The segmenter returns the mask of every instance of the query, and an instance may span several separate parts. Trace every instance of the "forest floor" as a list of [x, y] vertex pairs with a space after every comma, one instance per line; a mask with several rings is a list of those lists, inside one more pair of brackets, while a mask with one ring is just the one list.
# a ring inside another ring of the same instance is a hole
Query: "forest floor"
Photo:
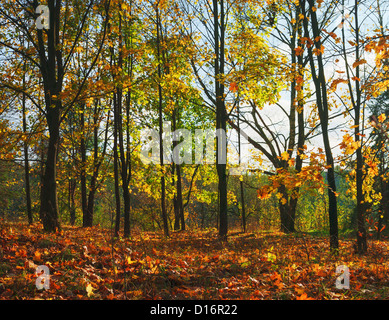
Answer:
[[[113, 239], [110, 231], [98, 227], [86, 228], [64, 226], [61, 231], [53, 234], [44, 233], [39, 224], [0, 223], [0, 299], [212, 299], [389, 299], [389, 242], [369, 240], [369, 253], [363, 256], [354, 253], [353, 241], [341, 240], [339, 255], [330, 254], [327, 238], [305, 235], [284, 235], [277, 233], [230, 233], [227, 244], [218, 241], [216, 230], [173, 232], [167, 240], [162, 234], [146, 232], [134, 234], [130, 239]], [[50, 272], [49, 288], [38, 290], [36, 286], [36, 270], [38, 265], [46, 265]], [[341, 273], [335, 273], [338, 265], [347, 265], [350, 274], [349, 289], [336, 289], [336, 281]]]

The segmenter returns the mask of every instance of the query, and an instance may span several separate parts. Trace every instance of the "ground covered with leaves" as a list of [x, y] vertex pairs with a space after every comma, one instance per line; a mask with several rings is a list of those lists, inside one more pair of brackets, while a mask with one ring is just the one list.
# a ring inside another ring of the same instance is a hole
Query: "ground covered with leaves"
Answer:
[[[385, 241], [369, 241], [369, 253], [363, 257], [354, 253], [353, 242], [348, 240], [340, 241], [339, 255], [330, 254], [327, 238], [304, 235], [284, 235], [276, 233], [230, 233], [227, 244], [218, 241], [216, 230], [175, 232], [167, 239], [158, 233], [134, 233], [130, 239], [113, 239], [111, 231], [96, 227], [90, 228], [66, 227], [54, 234], [43, 233], [39, 224], [32, 225], [1, 223], [0, 228], [0, 299], [300, 299], [389, 299], [389, 243]], [[46, 265], [50, 272], [50, 288], [40, 290], [36, 289], [36, 270], [38, 265]], [[340, 265], [348, 266], [350, 274], [350, 289], [337, 289], [335, 285], [337, 277], [336, 267]]]

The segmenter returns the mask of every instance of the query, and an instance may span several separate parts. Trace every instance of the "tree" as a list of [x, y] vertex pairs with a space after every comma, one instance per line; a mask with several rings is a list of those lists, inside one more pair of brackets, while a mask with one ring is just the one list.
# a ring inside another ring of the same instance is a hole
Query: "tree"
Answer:
[[[29, 26], [29, 18], [35, 19], [35, 15], [38, 5], [37, 1], [22, 4], [14, 9], [10, 9], [14, 4], [10, 2], [4, 2], [0, 10], [1, 18], [9, 23], [9, 33], [0, 40], [0, 45], [22, 56], [38, 70], [42, 78], [45, 108], [39, 110], [45, 115], [49, 137], [46, 160], [41, 189], [40, 210], [40, 217], [45, 230], [52, 232], [60, 228], [57, 193], [57, 163], [60, 139], [60, 125], [66, 115], [73, 106], [82, 92], [85, 83], [99, 56], [105, 36], [108, 17], [109, 1], [102, 4], [105, 11], [105, 18], [100, 29], [101, 43], [96, 49], [89, 65], [89, 69], [78, 88], [68, 88], [68, 72], [71, 61], [94, 4], [93, 0], [89, 3], [82, 13], [72, 16], [68, 7], [79, 8], [85, 5], [76, 1], [63, 5], [62, 1], [49, 0], [47, 6], [49, 18], [44, 24], [45, 28], [36, 28], [32, 30]], [[13, 37], [15, 33], [21, 33], [29, 41], [31, 50], [13, 44]], [[8, 87], [18, 90], [14, 85], [8, 83]], [[75, 28], [63, 28], [65, 23]], [[35, 101], [34, 105], [40, 106]], [[62, 46], [63, 42], [67, 44]]]
[[[235, 105], [240, 111], [236, 113], [232, 112], [229, 121], [232, 127], [238, 131], [238, 135], [244, 134], [250, 144], [264, 155], [274, 168], [274, 172], [269, 172], [274, 185], [273, 192], [277, 190], [280, 197], [279, 206], [281, 225], [281, 230], [286, 233], [294, 231], [294, 220], [298, 197], [298, 187], [288, 191], [287, 185], [288, 173], [294, 165], [297, 172], [301, 170], [304, 141], [308, 137], [304, 133], [305, 122], [304, 117], [304, 93], [302, 84], [304, 76], [304, 69], [306, 62], [301, 55], [296, 54], [298, 36], [301, 32], [301, 24], [298, 7], [293, 4], [285, 3], [285, 13], [283, 7], [279, 8], [274, 3], [266, 7], [260, 6], [238, 11], [234, 37], [234, 44], [230, 50], [230, 56], [234, 56], [233, 63], [235, 72], [231, 80], [230, 87], [239, 94]], [[285, 132], [284, 126], [279, 126], [263, 109], [267, 104], [274, 108], [279, 109], [280, 113], [286, 116], [285, 121], [289, 122], [289, 132]], [[262, 33], [271, 35], [279, 42], [287, 45], [290, 50], [283, 55], [265, 41]], [[290, 83], [290, 112], [278, 101], [281, 90], [285, 90], [285, 82]], [[286, 67], [286, 55], [290, 55], [290, 61]], [[253, 131], [257, 136], [245, 134], [249, 130]], [[270, 17], [260, 12], [273, 12]], [[280, 11], [279, 18], [276, 23], [277, 11]], [[285, 27], [288, 31], [289, 37], [285, 36]], [[296, 151], [296, 162], [292, 155]], [[242, 129], [240, 123], [244, 124], [246, 128]], [[274, 32], [271, 34], [272, 29], [275, 22]], [[240, 109], [240, 101], [244, 103]], [[295, 138], [298, 134], [297, 144]], [[285, 22], [286, 28], [281, 22]], [[242, 53], [242, 48], [246, 48]]]
[[[328, 210], [330, 230], [330, 249], [338, 249], [339, 245], [338, 236], [338, 220], [335, 173], [334, 160], [329, 137], [328, 125], [329, 121], [329, 106], [327, 90], [327, 85], [325, 76], [323, 59], [324, 47], [322, 40], [322, 34], [316, 12], [321, 3], [316, 4], [314, 0], [300, 0], [299, 4], [301, 8], [303, 17], [304, 37], [306, 40], [311, 39], [311, 45], [307, 46], [312, 79], [315, 87], [316, 103], [319, 116], [326, 158], [326, 162], [328, 186], [328, 192], [329, 206]], [[309, 23], [311, 26], [311, 32], [309, 29]], [[316, 55], [316, 64], [315, 62]]]
[[[223, 0], [213, 0], [212, 5], [207, 2], [193, 4], [188, 2], [182, 3], [182, 10], [187, 17], [190, 27], [183, 30], [190, 38], [190, 42], [199, 50], [205, 43], [211, 46], [211, 49], [203, 47], [203, 52], [199, 51], [191, 60], [193, 71], [199, 84], [208, 100], [207, 105], [215, 112], [216, 118], [216, 124], [215, 126], [217, 134], [216, 141], [216, 168], [218, 176], [218, 192], [219, 222], [219, 238], [226, 241], [228, 232], [227, 197], [227, 174], [226, 170], [227, 160], [227, 141], [226, 137], [227, 125], [227, 116], [225, 100], [225, 77], [227, 73], [225, 69], [226, 33], [227, 20], [229, 10], [233, 7], [231, 2]], [[203, 80], [204, 72], [212, 81], [212, 86], [207, 86]], [[196, 34], [190, 30], [197, 29], [201, 23], [205, 28]], [[202, 40], [198, 41], [195, 39], [198, 35]], [[204, 65], [209, 66], [208, 70], [204, 70]], [[202, 7], [206, 8], [203, 12]]]

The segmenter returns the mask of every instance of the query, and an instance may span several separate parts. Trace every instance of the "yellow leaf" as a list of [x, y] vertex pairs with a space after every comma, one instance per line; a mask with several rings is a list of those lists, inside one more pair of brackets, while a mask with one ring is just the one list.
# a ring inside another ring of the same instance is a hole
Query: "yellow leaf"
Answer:
[[386, 119], [386, 115], [384, 114], [382, 114], [377, 117], [379, 118], [377, 118], [380, 123], [383, 123]]
[[88, 283], [86, 287], [86, 291], [89, 298], [91, 295], [93, 295], [93, 291], [94, 289], [90, 283]]
[[283, 151], [285, 152], [282, 152], [281, 157], [281, 159], [286, 161], [289, 160], [289, 153], [287, 151]]

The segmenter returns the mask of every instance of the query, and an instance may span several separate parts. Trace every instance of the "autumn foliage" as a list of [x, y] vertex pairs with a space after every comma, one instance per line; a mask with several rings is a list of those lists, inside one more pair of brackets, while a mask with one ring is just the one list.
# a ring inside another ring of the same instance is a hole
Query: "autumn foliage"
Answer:
[[[384, 299], [388, 297], [387, 283], [389, 279], [388, 246], [386, 241], [371, 241], [372, 252], [365, 257], [355, 254], [351, 241], [341, 241], [341, 249], [337, 257], [329, 253], [328, 244], [320, 237], [314, 237], [304, 234], [289, 236], [278, 233], [232, 233], [227, 244], [217, 240], [216, 230], [176, 232], [167, 240], [161, 233], [138, 233], [130, 239], [112, 239], [112, 230], [105, 230], [99, 227], [88, 228], [64, 227], [62, 231], [52, 234], [43, 233], [37, 224], [27, 225], [22, 223], [2, 224], [0, 234], [1, 249], [0, 264], [0, 299], [234, 299]], [[37, 291], [35, 284], [37, 265], [46, 264], [50, 271], [50, 289]], [[339, 275], [335, 271], [338, 265], [348, 265], [350, 272], [350, 289], [336, 289], [335, 282]]]
[[[0, 0], [0, 298], [7, 299], [377, 299], [388, 297], [387, 242], [389, 215], [389, 1], [257, 0], [89, 0], [49, 1], [38, 8], [38, 1]], [[346, 266], [350, 272], [350, 288], [339, 289], [335, 284], [338, 266]], [[35, 287], [39, 265], [50, 269], [50, 287], [43, 290]]]

